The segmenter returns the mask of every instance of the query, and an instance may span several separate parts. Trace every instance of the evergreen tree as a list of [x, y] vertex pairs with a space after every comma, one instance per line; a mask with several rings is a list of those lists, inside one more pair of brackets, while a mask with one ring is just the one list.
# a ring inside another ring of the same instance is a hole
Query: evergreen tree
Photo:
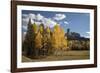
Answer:
[[33, 25], [31, 23], [31, 19], [29, 19], [27, 30], [27, 31], [23, 45], [23, 47], [27, 52], [27, 56], [29, 56], [33, 54], [34, 42], [32, 39], [34, 39], [33, 29]]

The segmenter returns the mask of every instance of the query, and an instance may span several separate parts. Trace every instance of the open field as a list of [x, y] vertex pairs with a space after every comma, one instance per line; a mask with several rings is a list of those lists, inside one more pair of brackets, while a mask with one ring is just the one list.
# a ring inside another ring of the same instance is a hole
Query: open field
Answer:
[[89, 57], [89, 51], [65, 51], [61, 54], [63, 55], [54, 55], [43, 57], [45, 58], [32, 59], [25, 56], [22, 56], [22, 62], [34, 62], [47, 61], [54, 61], [58, 60], [56, 61], [65, 60], [80, 60], [89, 59], [90, 55]]

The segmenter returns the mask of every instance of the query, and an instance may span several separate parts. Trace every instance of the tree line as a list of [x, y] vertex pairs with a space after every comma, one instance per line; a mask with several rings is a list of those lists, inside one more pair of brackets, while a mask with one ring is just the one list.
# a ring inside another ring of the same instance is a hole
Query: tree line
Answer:
[[24, 52], [25, 52], [25, 55], [35, 57], [43, 55], [50, 55], [58, 51], [62, 50], [66, 50], [67, 48], [67, 39], [66, 41], [64, 30], [57, 24], [52, 28], [46, 27], [42, 24], [38, 25], [34, 23], [35, 24], [31, 24], [31, 20], [29, 20], [27, 31], [26, 36], [25, 34], [25, 38], [22, 44], [24, 46], [22, 47]]

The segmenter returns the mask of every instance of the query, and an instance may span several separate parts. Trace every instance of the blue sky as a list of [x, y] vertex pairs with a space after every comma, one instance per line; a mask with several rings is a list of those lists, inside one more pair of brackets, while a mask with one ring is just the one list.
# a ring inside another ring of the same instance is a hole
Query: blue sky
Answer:
[[64, 29], [65, 33], [67, 29], [70, 28], [70, 31], [80, 33], [80, 35], [85, 37], [89, 37], [90, 27], [90, 14], [88, 13], [83, 13], [69, 12], [58, 12], [44, 11], [35, 11], [31, 10], [33, 11], [27, 10], [22, 10], [22, 26], [24, 27], [23, 30], [27, 30], [27, 25], [29, 17], [30, 18], [32, 18], [32, 22], [36, 22], [38, 25], [42, 22], [43, 23], [47, 26], [53, 27], [55, 24], [58, 24]]

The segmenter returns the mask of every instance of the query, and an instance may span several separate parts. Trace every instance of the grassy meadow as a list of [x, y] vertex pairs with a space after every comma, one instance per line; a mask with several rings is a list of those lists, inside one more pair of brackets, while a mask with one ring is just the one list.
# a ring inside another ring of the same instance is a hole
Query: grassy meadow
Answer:
[[22, 58], [22, 62], [34, 62], [47, 61], [55, 61], [68, 60], [82, 60], [89, 59], [90, 55], [89, 57], [89, 51], [64, 51], [62, 55], [56, 55], [44, 56], [46, 57], [43, 56], [42, 58], [38, 58], [32, 59], [27, 57], [23, 55]]

